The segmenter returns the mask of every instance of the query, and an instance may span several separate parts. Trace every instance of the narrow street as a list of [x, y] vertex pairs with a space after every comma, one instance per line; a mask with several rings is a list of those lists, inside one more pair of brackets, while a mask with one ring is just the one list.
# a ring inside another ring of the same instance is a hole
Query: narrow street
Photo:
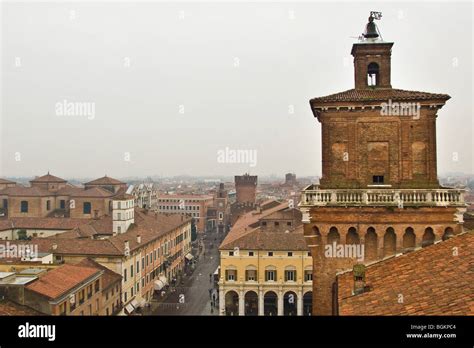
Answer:
[[153, 303], [149, 315], [218, 315], [218, 300], [217, 307], [213, 309], [213, 313], [211, 313], [211, 305], [209, 289], [213, 288], [214, 281], [210, 282], [210, 274], [214, 274], [215, 270], [219, 265], [219, 255], [218, 248], [220, 240], [216, 232], [212, 233], [206, 233], [204, 241], [204, 248], [197, 262], [196, 267], [192, 274], [184, 279], [183, 284], [177, 287], [175, 291], [170, 293], [164, 298], [163, 302], [157, 303]]

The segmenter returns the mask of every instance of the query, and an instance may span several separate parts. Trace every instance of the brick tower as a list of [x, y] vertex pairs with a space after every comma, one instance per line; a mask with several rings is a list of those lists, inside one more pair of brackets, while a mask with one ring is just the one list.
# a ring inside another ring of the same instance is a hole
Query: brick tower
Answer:
[[313, 256], [313, 315], [328, 315], [337, 314], [333, 293], [335, 277], [337, 272], [353, 268], [357, 264], [362, 264], [427, 246], [461, 232], [465, 207], [463, 190], [440, 187], [437, 178], [436, 149], [436, 118], [439, 111], [450, 97], [446, 95], [396, 89], [391, 87], [391, 50], [394, 43], [382, 41], [374, 21], [379, 18], [379, 13], [371, 13], [365, 32], [359, 42], [353, 44], [352, 51], [355, 73], [355, 88], [328, 96], [312, 99], [310, 103], [314, 116], [322, 125], [322, 177], [319, 185], [311, 185], [304, 189], [300, 205], [303, 215], [305, 238]]
[[256, 200], [257, 176], [252, 176], [247, 173], [241, 176], [235, 176], [235, 185], [237, 200], [236, 198], [237, 203], [244, 204], [251, 204], [251, 205], [255, 204]]

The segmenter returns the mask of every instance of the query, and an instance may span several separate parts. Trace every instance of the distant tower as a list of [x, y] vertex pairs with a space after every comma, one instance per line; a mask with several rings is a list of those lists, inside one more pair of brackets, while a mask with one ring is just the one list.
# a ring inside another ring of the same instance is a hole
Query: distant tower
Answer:
[[134, 223], [134, 196], [127, 194], [123, 194], [113, 198], [112, 205], [113, 232], [113, 233], [118, 234], [125, 233], [128, 229], [131, 224]]
[[235, 184], [237, 200], [237, 203], [246, 203], [255, 204], [256, 202], [257, 176], [252, 176], [247, 173], [241, 176], [235, 176]]
[[228, 224], [228, 217], [229, 213], [228, 208], [228, 193], [224, 186], [224, 183], [220, 183], [219, 186], [216, 197], [217, 217], [217, 221], [218, 233], [222, 233], [226, 232], [226, 227]]
[[296, 174], [292, 173], [287, 173], [285, 176], [285, 185], [295, 185], [296, 183]]

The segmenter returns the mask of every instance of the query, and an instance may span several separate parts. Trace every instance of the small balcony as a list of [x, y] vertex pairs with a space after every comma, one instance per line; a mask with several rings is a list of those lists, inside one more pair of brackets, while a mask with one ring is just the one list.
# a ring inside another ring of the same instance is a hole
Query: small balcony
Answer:
[[302, 191], [300, 207], [323, 206], [392, 206], [396, 207], [415, 206], [421, 206], [434, 207], [438, 206], [447, 207], [462, 207], [466, 206], [464, 199], [465, 190], [461, 189], [440, 188], [438, 189], [403, 189], [381, 188], [353, 189], [321, 189], [316, 185], [310, 185]]

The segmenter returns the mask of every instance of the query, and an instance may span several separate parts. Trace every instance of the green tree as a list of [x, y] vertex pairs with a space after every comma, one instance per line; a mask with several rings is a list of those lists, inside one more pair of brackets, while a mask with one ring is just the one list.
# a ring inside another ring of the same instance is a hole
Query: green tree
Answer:
[[19, 240], [26, 240], [28, 239], [27, 235], [27, 231], [24, 229], [22, 229], [17, 231], [17, 235]]

